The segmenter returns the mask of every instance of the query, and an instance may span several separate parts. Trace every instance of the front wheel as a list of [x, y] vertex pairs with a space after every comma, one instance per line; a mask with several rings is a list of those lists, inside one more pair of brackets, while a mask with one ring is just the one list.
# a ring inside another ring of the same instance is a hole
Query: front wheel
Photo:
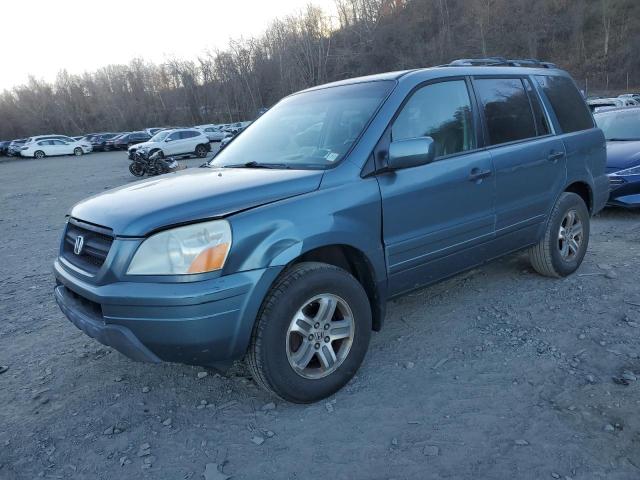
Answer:
[[196, 145], [195, 153], [198, 158], [205, 158], [208, 152], [207, 148], [203, 145], [198, 145], [197, 147]]
[[134, 162], [130, 163], [129, 168], [131, 174], [137, 177], [143, 177], [145, 173], [145, 169], [144, 165], [140, 162], [132, 161]]
[[327, 397], [339, 390], [352, 378], [362, 362], [368, 348], [372, 326], [372, 316], [368, 298], [361, 284], [350, 274], [344, 270], [328, 264], [305, 262], [294, 266], [284, 273], [267, 294], [255, 324], [247, 357], [247, 363], [253, 377], [260, 386], [286, 400], [297, 403], [310, 403]]
[[80, 147], [76, 147], [73, 152], [75, 156], [81, 156], [83, 155], [83, 151]]
[[574, 272], [582, 262], [587, 250], [590, 230], [590, 217], [588, 209], [584, 201], [579, 195], [569, 192], [564, 192], [558, 200], [551, 213], [543, 239], [537, 244], [529, 249], [530, 262], [535, 270], [542, 275], [557, 278], [564, 277]]

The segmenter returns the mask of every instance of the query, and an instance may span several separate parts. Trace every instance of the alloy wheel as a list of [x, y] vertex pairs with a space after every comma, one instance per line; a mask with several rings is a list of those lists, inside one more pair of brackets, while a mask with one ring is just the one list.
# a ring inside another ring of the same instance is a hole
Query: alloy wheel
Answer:
[[571, 209], [564, 216], [560, 225], [558, 237], [558, 247], [562, 258], [566, 261], [572, 261], [576, 256], [580, 250], [583, 240], [583, 227], [582, 222], [578, 213], [575, 209]]
[[352, 311], [346, 301], [335, 295], [327, 293], [315, 296], [304, 303], [291, 320], [287, 333], [286, 342], [287, 357], [290, 365], [297, 374], [308, 379], [316, 379], [326, 377], [335, 371], [347, 358], [353, 342], [355, 331], [355, 324]]

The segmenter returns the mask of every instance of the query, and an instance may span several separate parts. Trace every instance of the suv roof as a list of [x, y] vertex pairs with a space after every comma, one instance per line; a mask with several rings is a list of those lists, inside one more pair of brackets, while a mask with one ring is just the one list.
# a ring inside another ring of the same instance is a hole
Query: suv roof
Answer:
[[303, 92], [330, 87], [374, 81], [395, 80], [408, 76], [413, 73], [430, 71], [435, 72], [441, 71], [447, 75], [461, 75], [467, 69], [472, 69], [465, 74], [501, 74], [506, 75], [513, 74], [528, 75], [533, 74], [532, 70], [539, 70], [539, 74], [547, 73], [551, 70], [562, 72], [555, 64], [534, 59], [507, 59], [502, 57], [474, 58], [452, 60], [450, 63], [431, 67], [389, 72], [346, 79], [317, 86], [302, 90]]

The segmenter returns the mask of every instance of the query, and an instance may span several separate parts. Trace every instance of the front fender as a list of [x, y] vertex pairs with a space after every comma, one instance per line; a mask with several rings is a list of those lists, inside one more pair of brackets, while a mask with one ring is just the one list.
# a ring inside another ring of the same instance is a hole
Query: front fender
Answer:
[[373, 269], [376, 283], [386, 283], [386, 270], [381, 235], [381, 206], [379, 188], [375, 178], [365, 179], [358, 178], [348, 182], [336, 185], [241, 212], [228, 218], [233, 231], [233, 245], [225, 269], [226, 273], [287, 265], [305, 253], [320, 247], [332, 245], [346, 245], [361, 251], [368, 259]]

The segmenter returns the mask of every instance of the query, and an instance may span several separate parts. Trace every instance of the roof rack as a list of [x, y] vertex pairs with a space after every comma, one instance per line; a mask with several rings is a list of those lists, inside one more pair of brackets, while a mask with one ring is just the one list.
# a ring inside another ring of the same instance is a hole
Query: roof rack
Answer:
[[507, 59], [503, 57], [486, 57], [488, 58], [466, 59], [457, 59], [444, 66], [503, 66], [524, 67], [547, 68], [557, 68], [556, 64], [549, 62], [545, 62], [530, 58], [526, 59]]

